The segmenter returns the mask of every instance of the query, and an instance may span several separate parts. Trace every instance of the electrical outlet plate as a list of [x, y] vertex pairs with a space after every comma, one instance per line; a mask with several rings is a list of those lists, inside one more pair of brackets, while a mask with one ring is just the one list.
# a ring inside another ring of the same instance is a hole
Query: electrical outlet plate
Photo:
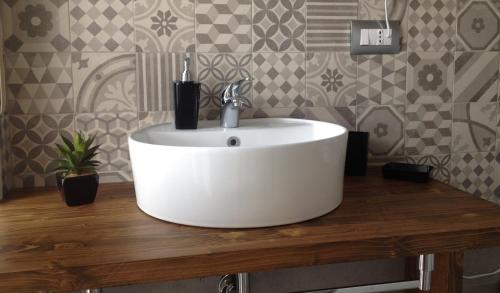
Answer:
[[355, 55], [366, 54], [395, 54], [400, 52], [401, 45], [400, 44], [401, 33], [399, 21], [390, 21], [390, 35], [387, 34], [386, 25], [385, 21], [382, 20], [378, 21], [361, 21], [357, 20], [351, 22], [351, 54]]

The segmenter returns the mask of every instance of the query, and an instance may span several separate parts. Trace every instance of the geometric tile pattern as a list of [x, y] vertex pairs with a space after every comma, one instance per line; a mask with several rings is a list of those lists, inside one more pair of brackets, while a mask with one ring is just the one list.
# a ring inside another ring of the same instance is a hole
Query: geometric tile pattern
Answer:
[[253, 59], [253, 78], [255, 79], [253, 89], [254, 105], [261, 108], [268, 107], [279, 107], [312, 106], [312, 102], [308, 100], [305, 94], [306, 88], [305, 83], [306, 79], [305, 60], [305, 53], [256, 53]]
[[357, 18], [358, 0], [331, 1], [317, 0], [307, 0], [307, 15], [306, 42], [308, 51], [342, 51], [349, 52], [350, 48], [350, 21]]
[[120, 51], [131, 51], [135, 50], [134, 41], [134, 34], [133, 17], [134, 5], [133, 0], [108, 0], [104, 1], [90, 0], [70, 0], [70, 22], [72, 46], [75, 50], [80, 51], [94, 52], [99, 51], [107, 52]]
[[399, 156], [403, 154], [404, 146], [404, 105], [361, 105], [357, 107], [357, 122], [358, 130], [361, 131], [369, 132], [369, 155], [372, 157], [388, 157]]
[[451, 185], [462, 190], [472, 194], [477, 197], [481, 197], [487, 199], [493, 197], [493, 189], [495, 184], [494, 171], [495, 158], [494, 154], [490, 152], [484, 153], [456, 153], [452, 155]]
[[457, 50], [463, 51], [480, 50], [487, 50], [496, 51], [500, 49], [500, 13], [499, 6], [495, 5], [496, 1], [476, 0], [459, 0], [458, 3], [457, 36]]
[[254, 0], [253, 5], [253, 40], [254, 44], [253, 49], [254, 52], [298, 51], [301, 52], [305, 51], [305, 31], [306, 27], [305, 14], [305, 0], [291, 1], [278, 1]]
[[442, 53], [434, 52], [414, 52], [409, 54], [408, 59], [407, 82], [407, 101], [410, 103], [442, 103], [451, 102], [453, 87], [453, 62], [454, 58], [452, 53], [446, 52]]
[[285, 108], [249, 108], [244, 110], [241, 114], [241, 118], [245, 119], [254, 118], [268, 118], [272, 117], [285, 118], [290, 117], [300, 119], [305, 119], [322, 121], [339, 124], [345, 127], [349, 130], [355, 130], [356, 116], [354, 105], [349, 107], [313, 107], [301, 108], [297, 107]]
[[5, 69], [7, 89], [8, 109], [8, 113], [15, 114], [38, 114], [73, 113], [74, 109], [71, 72], [71, 59], [70, 53], [50, 53], [13, 53], [7, 54]]
[[0, 2], [0, 12], [3, 28], [4, 26], [3, 43], [6, 49], [13, 52], [52, 52], [65, 51], [69, 49], [69, 26], [68, 5], [67, 1], [55, 0], [6, 0]]
[[404, 104], [406, 97], [406, 53], [402, 53], [395, 55], [364, 55], [358, 56], [357, 100], [357, 104], [367, 102], [370, 104]]
[[496, 155], [495, 168], [495, 173], [494, 177], [496, 181], [495, 183], [494, 192], [490, 198], [485, 198], [497, 204], [500, 204], [500, 151], [499, 153], [497, 149]]
[[[389, 20], [400, 21], [401, 33], [401, 42], [403, 46], [402, 51], [405, 51], [407, 41], [408, 23], [407, 19], [408, 15], [408, 0], [388, 0], [387, 3], [388, 8]], [[385, 19], [384, 1], [378, 0], [365, 0], [359, 1], [358, 16], [358, 20], [380, 20]]]
[[452, 129], [452, 104], [412, 104], [407, 106], [406, 113], [406, 123], [405, 132], [406, 136], [405, 141], [405, 149], [407, 155], [418, 155], [445, 154], [450, 153], [451, 149]]
[[[166, 111], [173, 108], [172, 85], [172, 81], [180, 79], [183, 66], [183, 61], [187, 54], [173, 53], [137, 53], [137, 86], [139, 111]], [[196, 81], [196, 59], [193, 53], [190, 60], [191, 60], [190, 70], [192, 74], [192, 78]]]
[[[220, 109], [220, 94], [225, 86], [229, 83], [252, 76], [251, 72], [252, 58], [252, 54], [197, 54], [198, 70], [198, 78], [201, 84], [201, 100], [200, 109]], [[246, 107], [251, 107], [252, 103], [252, 82], [243, 82], [240, 93]]]
[[413, 156], [406, 156], [406, 163], [425, 165], [429, 165], [433, 167], [431, 174], [432, 178], [447, 184], [450, 183], [451, 154], [444, 155], [435, 155]]
[[81, 130], [88, 134], [97, 135], [96, 142], [101, 145], [97, 159], [102, 163], [98, 169], [101, 182], [110, 182], [131, 181], [132, 177], [129, 156], [127, 139], [129, 134], [137, 128], [138, 124], [138, 118], [136, 113], [127, 112], [121, 113], [96, 113], [78, 114], [76, 117], [76, 128]]
[[73, 133], [73, 114], [56, 114], [54, 115], [10, 115], [9, 120], [13, 169], [12, 168], [14, 188], [55, 185], [54, 171], [53, 170], [56, 166], [52, 160], [57, 159], [57, 154], [54, 143], [61, 143], [60, 133], [68, 137]]
[[461, 53], [457, 53], [455, 59], [455, 71], [454, 102], [494, 102], [497, 100], [498, 90], [498, 83], [499, 59], [497, 53], [487, 52], [465, 52]]
[[197, 52], [250, 52], [252, 47], [252, 27], [251, 23], [252, 13], [252, 9], [251, 0], [197, 0], [195, 9], [196, 13], [196, 28]]
[[195, 52], [194, 29], [194, 0], [144, 0], [142, 1], [135, 1], [135, 12], [134, 23], [136, 31], [136, 42], [137, 50], [141, 52]]
[[148, 112], [139, 112], [139, 117], [138, 115], [139, 123], [139, 128], [142, 128], [162, 123], [166, 123], [173, 122], [175, 118], [174, 113], [173, 111], [150, 111]]
[[470, 152], [493, 151], [495, 148], [495, 142], [496, 132], [495, 127], [497, 123], [497, 103], [486, 103], [479, 102], [475, 103], [458, 103], [454, 105], [453, 122], [453, 152]]
[[456, 0], [410, 0], [408, 16], [408, 49], [412, 51], [448, 51], [454, 49], [455, 45], [456, 7]]
[[0, 161], [1, 169], [0, 167], [2, 186], [0, 192], [2, 195], [0, 198], [6, 198], [9, 192], [12, 188], [12, 160], [11, 141], [9, 131], [9, 124], [6, 115], [0, 113]]
[[340, 52], [308, 52], [306, 56], [307, 62], [306, 73], [307, 81], [307, 99], [315, 106], [348, 106], [355, 105], [356, 93], [356, 73], [357, 71], [356, 56], [352, 56], [348, 53]]
[[73, 84], [76, 103], [76, 112], [80, 113], [84, 112], [88, 113], [103, 112], [119, 112], [136, 111], [137, 108], [136, 103], [136, 54], [118, 53], [73, 53], [72, 60]]

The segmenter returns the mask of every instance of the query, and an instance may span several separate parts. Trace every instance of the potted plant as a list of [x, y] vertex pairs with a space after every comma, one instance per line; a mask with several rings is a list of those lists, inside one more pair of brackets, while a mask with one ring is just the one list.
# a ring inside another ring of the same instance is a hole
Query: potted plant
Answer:
[[72, 141], [62, 135], [63, 144], [56, 144], [59, 154], [59, 158], [55, 161], [58, 165], [56, 175], [57, 186], [63, 198], [68, 206], [75, 206], [92, 203], [95, 199], [99, 182], [99, 176], [96, 169], [101, 163], [95, 159], [100, 145], [93, 146], [96, 136], [92, 136], [86, 137], [82, 132], [78, 132], [73, 136]]

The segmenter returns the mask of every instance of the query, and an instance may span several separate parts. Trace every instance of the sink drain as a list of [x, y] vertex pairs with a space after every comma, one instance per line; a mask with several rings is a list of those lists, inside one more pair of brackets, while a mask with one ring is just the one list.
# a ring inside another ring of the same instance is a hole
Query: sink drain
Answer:
[[227, 141], [227, 146], [231, 147], [235, 147], [240, 146], [240, 142], [241, 143], [239, 138], [234, 136], [230, 137], [229, 137]]

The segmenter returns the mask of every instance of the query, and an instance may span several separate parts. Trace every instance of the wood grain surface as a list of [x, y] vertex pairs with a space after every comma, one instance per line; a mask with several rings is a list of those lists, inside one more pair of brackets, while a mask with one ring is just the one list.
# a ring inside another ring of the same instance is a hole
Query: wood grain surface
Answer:
[[[40, 290], [63, 291], [182, 279], [241, 272], [248, 272], [349, 261], [417, 255], [423, 253], [441, 253], [460, 252], [466, 249], [500, 245], [500, 207], [469, 195], [439, 182], [420, 184], [382, 179], [380, 175], [372, 172], [368, 177], [346, 178], [343, 204], [336, 210], [325, 216], [303, 223], [270, 228], [252, 229], [213, 229], [184, 226], [160, 221], [141, 212], [136, 205], [132, 183], [101, 184], [95, 204], [68, 208], [54, 189], [43, 189], [17, 192], [9, 201], [0, 203], [0, 292], [16, 292], [20, 290]], [[455, 286], [455, 284], [442, 282], [443, 286]], [[456, 261], [460, 261], [460, 254], [456, 254]], [[453, 267], [445, 271], [453, 273]]]

